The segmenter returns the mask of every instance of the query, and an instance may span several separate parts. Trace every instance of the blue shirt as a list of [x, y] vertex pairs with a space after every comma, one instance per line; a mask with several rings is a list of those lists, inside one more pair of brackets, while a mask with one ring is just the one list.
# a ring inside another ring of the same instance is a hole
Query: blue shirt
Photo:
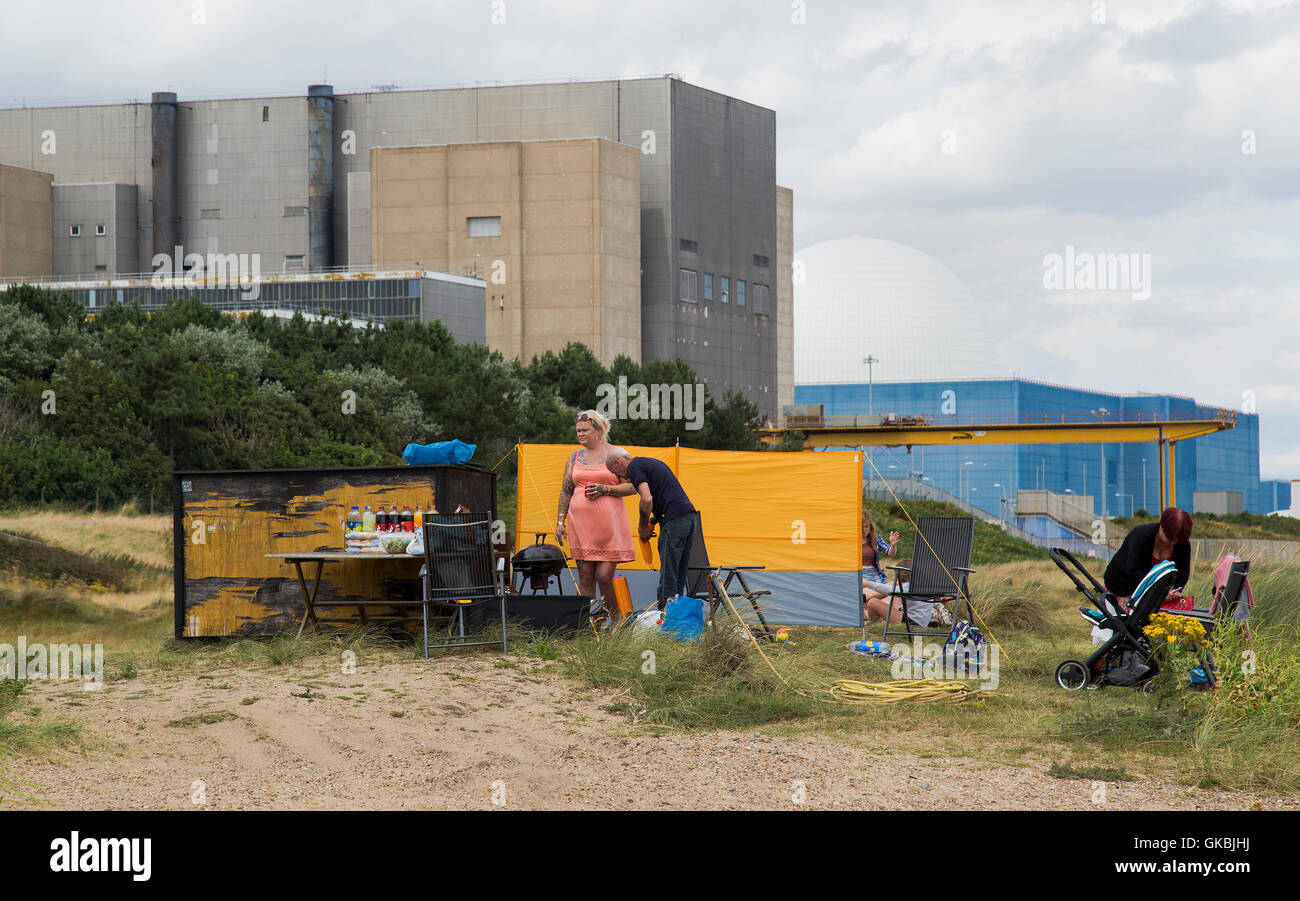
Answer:
[[664, 462], [648, 457], [635, 457], [628, 463], [627, 478], [636, 487], [647, 483], [653, 499], [652, 510], [655, 519], [661, 524], [696, 512], [672, 470]]

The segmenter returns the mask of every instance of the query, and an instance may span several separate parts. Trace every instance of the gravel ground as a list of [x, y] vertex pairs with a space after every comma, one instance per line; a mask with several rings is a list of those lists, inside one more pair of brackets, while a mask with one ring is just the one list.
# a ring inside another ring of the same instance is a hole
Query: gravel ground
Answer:
[[[27, 796], [5, 798], [5, 808], [58, 809], [660, 809], [686, 810], [747, 809], [1300, 809], [1298, 799], [1202, 790], [1143, 778], [1104, 784], [1047, 777], [1048, 758], [1029, 755], [1012, 764], [960, 758], [917, 757], [909, 735], [870, 733], [871, 749], [824, 737], [793, 739], [757, 733], [644, 734], [604, 708], [614, 695], [578, 686], [538, 661], [484, 657], [359, 667], [348, 675], [317, 661], [282, 670], [227, 670], [208, 678], [157, 675], [113, 683], [94, 693], [52, 682], [32, 686], [30, 697], [49, 714], [81, 722], [101, 743], [91, 752], [9, 760], [7, 774]], [[175, 726], [172, 722], [206, 712], [214, 722]]]

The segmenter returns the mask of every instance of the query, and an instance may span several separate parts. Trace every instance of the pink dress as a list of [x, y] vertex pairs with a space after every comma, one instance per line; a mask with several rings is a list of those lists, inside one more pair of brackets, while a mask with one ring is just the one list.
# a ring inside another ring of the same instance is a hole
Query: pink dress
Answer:
[[635, 559], [628, 516], [622, 497], [607, 495], [590, 500], [586, 497], [585, 486], [593, 482], [613, 486], [620, 482], [604, 465], [587, 465], [575, 459], [572, 468], [572, 478], [575, 488], [570, 504], [566, 523], [571, 554], [575, 560], [594, 561], [630, 562]]

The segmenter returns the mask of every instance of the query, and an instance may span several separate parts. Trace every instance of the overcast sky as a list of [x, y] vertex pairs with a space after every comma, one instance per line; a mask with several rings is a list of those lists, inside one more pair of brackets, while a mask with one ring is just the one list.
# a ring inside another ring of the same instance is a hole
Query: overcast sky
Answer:
[[[860, 234], [903, 242], [937, 257], [967, 283], [1007, 338], [1000, 352], [1005, 374], [1113, 391], [1173, 392], [1237, 410], [1253, 401], [1261, 417], [1261, 475], [1300, 479], [1300, 2], [1160, 0], [951, 0], [944, 2], [849, 0], [400, 0], [277, 2], [245, 0], [0, 0], [0, 103], [38, 105], [146, 100], [154, 90], [176, 90], [183, 99], [304, 92], [308, 83], [328, 82], [341, 94], [387, 83], [407, 87], [676, 73], [695, 83], [777, 111], [779, 182], [795, 191], [795, 247]], [[1044, 256], [1076, 252], [1151, 255], [1151, 297], [1137, 302], [1126, 292], [1054, 292], [1044, 289]]]

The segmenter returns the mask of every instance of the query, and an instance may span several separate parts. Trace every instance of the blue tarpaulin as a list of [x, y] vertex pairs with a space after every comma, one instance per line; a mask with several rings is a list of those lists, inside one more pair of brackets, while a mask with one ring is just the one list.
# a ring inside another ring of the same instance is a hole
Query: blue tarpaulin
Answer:
[[422, 445], [411, 443], [407, 445], [403, 452], [403, 458], [408, 465], [431, 464], [448, 464], [459, 465], [468, 462], [476, 452], [476, 445], [464, 443], [458, 439]]

